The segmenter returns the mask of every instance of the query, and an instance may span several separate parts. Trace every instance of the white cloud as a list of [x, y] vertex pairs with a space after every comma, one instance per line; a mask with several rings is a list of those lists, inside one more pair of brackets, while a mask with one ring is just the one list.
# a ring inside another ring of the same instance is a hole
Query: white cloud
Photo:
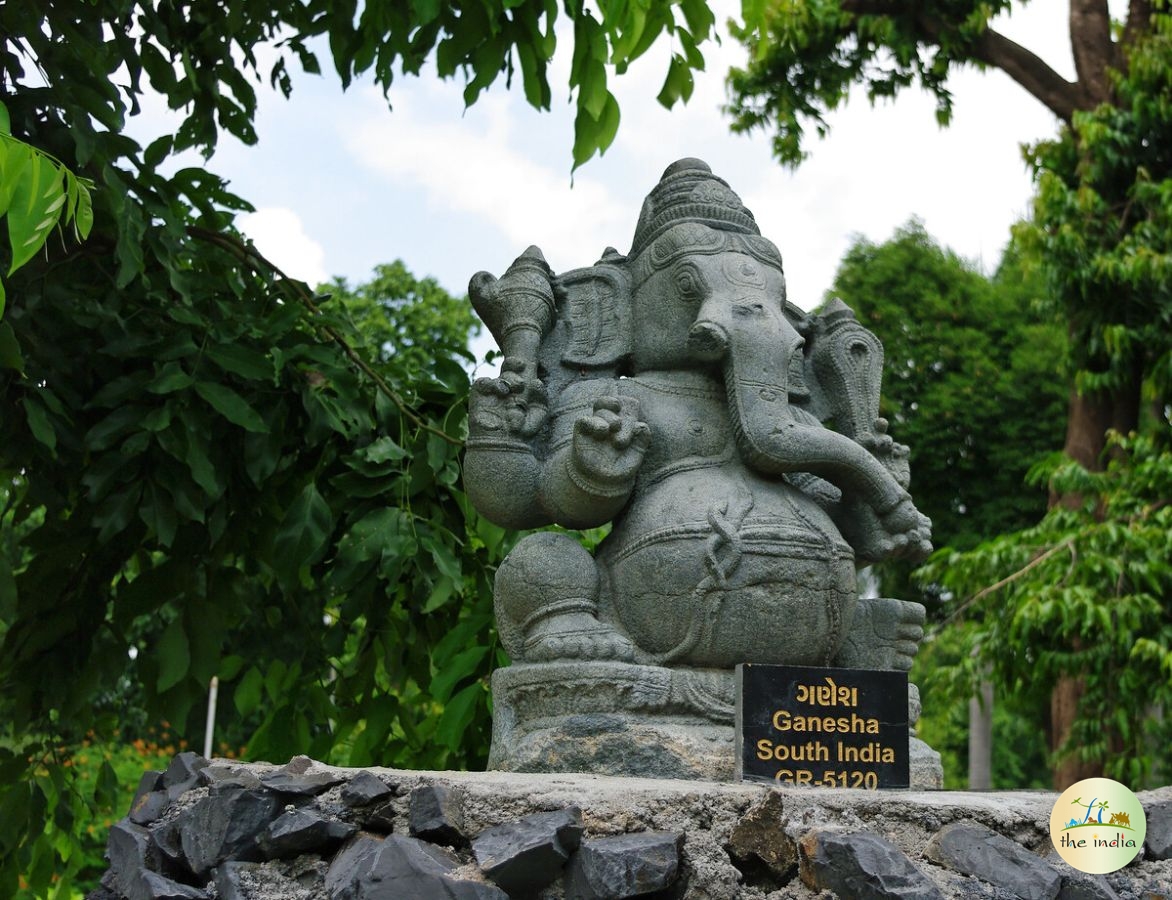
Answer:
[[292, 209], [281, 207], [266, 207], [238, 217], [237, 223], [240, 228], [255, 244], [259, 252], [290, 277], [305, 281], [313, 287], [329, 279], [325, 267], [325, 252], [321, 244], [306, 234], [301, 218]]

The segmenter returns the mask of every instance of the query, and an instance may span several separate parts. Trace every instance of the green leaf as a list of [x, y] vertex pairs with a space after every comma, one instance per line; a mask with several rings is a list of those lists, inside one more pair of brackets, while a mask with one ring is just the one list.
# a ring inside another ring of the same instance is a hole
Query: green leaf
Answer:
[[206, 356], [224, 370], [250, 380], [261, 381], [272, 377], [273, 362], [264, 352], [237, 344], [220, 344], [207, 348]]
[[31, 259], [43, 245], [53, 227], [57, 224], [66, 201], [63, 172], [53, 162], [32, 148], [27, 148], [30, 155], [29, 163], [15, 187], [8, 212], [8, 227], [12, 258], [8, 273], [10, 275]]
[[146, 385], [146, 390], [156, 394], [166, 394], [184, 390], [192, 386], [196, 381], [192, 375], [184, 370], [178, 362], [173, 361], [165, 364], [151, 382]]
[[48, 416], [47, 412], [40, 402], [26, 395], [21, 402], [26, 414], [28, 425], [34, 437], [51, 451], [55, 452], [57, 443], [56, 432]]
[[484, 693], [484, 687], [478, 682], [461, 689], [446, 705], [435, 732], [435, 738], [442, 746], [454, 751], [458, 749], [465, 731], [473, 719], [478, 704]]
[[257, 667], [252, 666], [245, 674], [235, 689], [233, 697], [234, 705], [241, 716], [248, 716], [259, 707], [265, 680]]
[[207, 382], [197, 382], [194, 386], [195, 391], [219, 413], [234, 424], [254, 433], [267, 433], [268, 427], [262, 418], [237, 392], [223, 385]]
[[109, 760], [103, 760], [99, 770], [94, 789], [94, 802], [99, 808], [112, 809], [116, 811], [120, 800], [121, 792], [118, 776]]
[[0, 101], [0, 134], [7, 135], [11, 135], [11, 127], [10, 116], [6, 106]]
[[407, 455], [407, 451], [396, 443], [389, 436], [384, 436], [375, 440], [366, 448], [362, 452], [363, 457], [369, 462], [378, 464], [390, 461], [398, 461], [404, 459]]
[[161, 694], [178, 684], [187, 674], [190, 664], [188, 637], [184, 629], [182, 619], [176, 618], [168, 626], [160, 638], [157, 649], [157, 658], [159, 670], [157, 681], [157, 689]]
[[433, 697], [440, 702], [445, 702], [458, 682], [474, 674], [481, 662], [488, 653], [490, 648], [486, 645], [469, 647], [449, 660], [445, 664], [432, 680], [430, 690]]
[[276, 533], [274, 541], [274, 561], [279, 577], [287, 584], [295, 583], [301, 567], [313, 562], [325, 548], [326, 542], [333, 529], [333, 519], [330, 509], [314, 483], [309, 482], [290, 506]]
[[178, 525], [176, 511], [171, 497], [150, 482], [144, 494], [139, 511], [140, 518], [154, 534], [161, 545], [169, 548], [174, 541]]
[[[12, 369], [23, 375], [25, 363], [19, 342], [10, 324], [6, 322], [0, 322], [0, 368]], [[0, 316], [3, 311], [3, 292], [2, 283], [0, 283]]]

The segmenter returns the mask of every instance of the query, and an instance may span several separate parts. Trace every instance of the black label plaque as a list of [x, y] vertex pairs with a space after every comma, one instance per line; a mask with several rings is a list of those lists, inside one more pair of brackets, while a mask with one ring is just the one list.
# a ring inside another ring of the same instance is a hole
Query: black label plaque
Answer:
[[909, 782], [908, 678], [905, 672], [745, 664], [736, 666], [736, 775], [739, 780], [832, 787], [874, 788], [908, 788]]

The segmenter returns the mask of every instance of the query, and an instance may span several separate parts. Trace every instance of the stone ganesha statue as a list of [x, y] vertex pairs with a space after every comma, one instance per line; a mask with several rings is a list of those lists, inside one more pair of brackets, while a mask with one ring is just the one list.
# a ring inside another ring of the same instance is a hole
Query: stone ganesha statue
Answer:
[[733, 667], [740, 662], [908, 669], [922, 633], [923, 607], [900, 600], [859, 600], [855, 567], [891, 557], [922, 558], [929, 550], [930, 525], [908, 495], [907, 448], [893, 442], [878, 411], [883, 348], [841, 302], [814, 316], [787, 302], [781, 257], [734, 192], [700, 160], [683, 159], [670, 166], [645, 201], [628, 255], [608, 248], [596, 265], [555, 275], [535, 246], [526, 251], [499, 280], [482, 271], [470, 281], [471, 300], [505, 354], [501, 374], [473, 384], [464, 478], [471, 500], [487, 518], [505, 527], [527, 529], [554, 524], [577, 530], [614, 523], [593, 557], [569, 534], [542, 531], [522, 539], [497, 572], [495, 600], [500, 637], [515, 664], [494, 674], [493, 767], [535, 771], [580, 769], [621, 774], [722, 777], [732, 769]]

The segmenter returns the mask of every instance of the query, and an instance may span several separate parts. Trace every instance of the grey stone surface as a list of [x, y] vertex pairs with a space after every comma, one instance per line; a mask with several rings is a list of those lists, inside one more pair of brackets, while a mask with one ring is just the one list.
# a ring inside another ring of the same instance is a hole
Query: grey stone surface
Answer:
[[[667, 900], [831, 900], [830, 892], [813, 889], [784, 869], [784, 847], [815, 831], [870, 834], [898, 848], [948, 900], [1012, 900], [1017, 891], [930, 862], [924, 852], [935, 834], [955, 822], [976, 822], [1026, 851], [1050, 847], [1049, 820], [1056, 793], [1034, 792], [860, 791], [675, 780], [603, 777], [598, 775], [396, 771], [375, 769], [372, 774], [398, 787], [400, 795], [387, 803], [405, 833], [411, 791], [434, 784], [461, 793], [466, 834], [475, 835], [554, 809], [577, 806], [582, 810], [583, 844], [625, 835], [665, 832], [687, 835], [676, 882], [664, 891], [646, 896]], [[250, 861], [231, 855], [195, 878], [179, 851], [164, 855], [159, 845], [181, 846], [183, 832], [203, 828], [207, 820], [191, 813], [210, 796], [220, 797], [238, 788], [216, 791], [206, 786], [177, 798], [148, 830], [124, 820], [111, 834], [110, 859], [128, 877], [139, 866], [178, 883], [204, 889], [212, 881], [220, 900], [332, 900], [325, 876], [344, 850], [313, 852], [284, 860]], [[392, 836], [408, 843], [394, 852], [409, 861], [386, 871], [406, 869], [409, 889], [367, 879], [365, 888], [345, 888], [335, 867], [334, 889], [354, 898], [438, 896], [504, 896], [500, 888], [489, 883], [470, 848], [447, 849], [399, 835]], [[1148, 900], [1172, 896], [1172, 862], [1142, 855], [1125, 868], [1104, 878], [1121, 900]], [[358, 770], [332, 769], [344, 782], [296, 807], [331, 820], [340, 817], [358, 823], [359, 815], [340, 801], [342, 791]], [[213, 761], [209, 769], [259, 777], [277, 771], [276, 766]], [[743, 853], [781, 861], [781, 875], [735, 860], [731, 847], [735, 843]], [[565, 900], [565, 877], [529, 895], [525, 900]], [[1082, 879], [1101, 886], [1101, 879], [1074, 872], [1053, 853], [1053, 865], [1068, 885]], [[1172, 799], [1171, 787], [1139, 793], [1144, 809]], [[116, 883], [113, 866], [103, 879], [109, 900], [126, 900], [130, 896]], [[279, 801], [273, 819], [287, 813], [288, 795], [268, 792]], [[360, 833], [342, 847], [365, 839], [381, 846], [378, 835]], [[259, 860], [261, 849], [244, 841], [241, 852]], [[225, 879], [234, 880], [239, 899], [227, 894]], [[223, 783], [214, 770], [207, 785]], [[301, 773], [325, 767], [313, 763]]]
[[275, 772], [260, 779], [262, 784], [268, 789], [292, 796], [315, 796], [340, 783], [340, 778], [328, 772], [291, 773], [287, 772]]
[[770, 792], [733, 826], [726, 848], [734, 863], [747, 877], [752, 879], [759, 869], [764, 869], [775, 883], [782, 884], [788, 881], [796, 869], [798, 862], [798, 851], [796, 843], [783, 829], [784, 802], [781, 793]]
[[1057, 896], [1057, 900], [1120, 900], [1118, 893], [1114, 890], [1102, 875], [1089, 874], [1073, 871], [1064, 875], [1061, 888]]
[[140, 882], [141, 873], [154, 867], [157, 859], [153, 853], [150, 832], [143, 827], [124, 820], [112, 826], [107, 841], [107, 858], [110, 866], [105, 879], [110, 888], [133, 900], [137, 900], [144, 895]]
[[[464, 479], [469, 496], [484, 516], [508, 528], [614, 526], [593, 557], [567, 534], [544, 532], [525, 536], [499, 568], [494, 588], [498, 631], [515, 665], [532, 669], [497, 694], [491, 768], [710, 778], [732, 772], [732, 713], [727, 677], [740, 662], [907, 670], [923, 635], [924, 608], [896, 599], [859, 600], [855, 566], [891, 558], [919, 559], [929, 551], [930, 525], [909, 496], [908, 448], [894, 442], [878, 413], [883, 348], [841, 302], [809, 315], [786, 299], [780, 252], [764, 237], [738, 196], [699, 159], [672, 164], [645, 200], [628, 255], [608, 248], [595, 265], [555, 275], [537, 247], [527, 249], [500, 279], [481, 271], [469, 283], [471, 301], [504, 352], [501, 374], [472, 385]], [[591, 721], [600, 728], [591, 747], [569, 735]], [[619, 741], [622, 753], [599, 746]]]
[[565, 894], [567, 900], [614, 900], [645, 895], [665, 890], [675, 884], [680, 874], [680, 855], [685, 839], [683, 832], [643, 832], [584, 841], [567, 868]]
[[262, 857], [256, 839], [265, 828], [282, 813], [284, 805], [275, 793], [233, 788], [203, 798], [187, 811], [187, 819], [181, 830], [181, 843], [184, 855], [192, 871], [201, 875], [207, 873], [219, 862], [229, 859], [256, 861]]
[[814, 890], [829, 890], [852, 900], [943, 900], [943, 893], [897, 847], [877, 835], [865, 833], [842, 833], [814, 828], [800, 840], [800, 873], [803, 882]]
[[386, 800], [394, 795], [394, 790], [383, 781], [371, 772], [364, 771], [360, 773], [346, 784], [341, 793], [341, 801], [348, 806], [356, 808], [367, 806], [373, 803]]
[[534, 892], [555, 880], [572, 853], [579, 848], [583, 831], [582, 813], [576, 806], [561, 810], [534, 814], [519, 820], [486, 829], [472, 841], [472, 851], [481, 870], [494, 882], [510, 894]]
[[1147, 854], [1153, 858], [1162, 860], [1172, 858], [1172, 799], [1145, 805], [1145, 812], [1147, 831], [1144, 845]]
[[167, 792], [160, 790], [144, 794], [136, 798], [128, 815], [131, 822], [140, 825], [149, 825], [157, 820], [163, 811], [171, 801]]
[[391, 835], [383, 839], [361, 835], [345, 847], [331, 863], [325, 879], [325, 887], [331, 900], [378, 900], [402, 897], [414, 900], [506, 900], [507, 893], [487, 883], [458, 879], [452, 874], [457, 867], [455, 860], [433, 845], [405, 836]]
[[150, 900], [209, 900], [209, 895], [206, 891], [187, 885], [182, 884], [152, 871], [143, 871], [140, 875], [145, 893], [142, 895]]
[[175, 799], [199, 784], [199, 772], [209, 764], [207, 759], [192, 751], [185, 751], [175, 756], [167, 770], [163, 773], [161, 786], [171, 799]]
[[411, 835], [430, 842], [451, 846], [459, 846], [467, 843], [464, 827], [461, 792], [442, 785], [424, 785], [414, 789], [410, 794], [408, 813], [408, 828]]
[[1004, 889], [1025, 900], [1054, 900], [1061, 888], [1062, 878], [1056, 869], [1025, 848], [978, 822], [960, 821], [946, 826], [934, 835], [925, 850], [925, 856], [932, 861], [962, 873], [974, 876]]
[[312, 852], [327, 856], [357, 831], [357, 825], [328, 819], [319, 812], [303, 809], [293, 809], [285, 812], [267, 826], [258, 836], [257, 843], [265, 858], [284, 858]]

